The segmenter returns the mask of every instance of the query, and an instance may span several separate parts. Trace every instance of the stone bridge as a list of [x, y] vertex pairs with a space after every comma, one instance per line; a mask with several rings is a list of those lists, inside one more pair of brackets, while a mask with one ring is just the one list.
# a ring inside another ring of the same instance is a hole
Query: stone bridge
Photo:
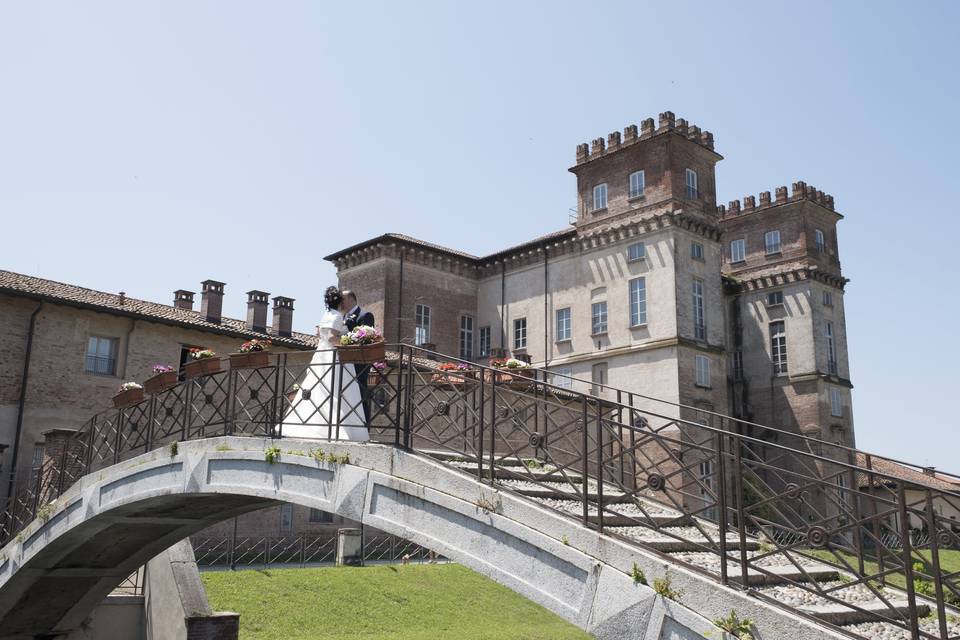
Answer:
[[[510, 491], [495, 489], [431, 458], [386, 445], [241, 437], [218, 437], [169, 445], [83, 476], [0, 551], [0, 639], [52, 638], [77, 628], [121, 579], [174, 543], [218, 521], [284, 501], [331, 512], [407, 538], [495, 580], [601, 639], [720, 638], [722, 633], [709, 621], [735, 610], [742, 617], [752, 618], [764, 637], [838, 638], [834, 631], [764, 603], [682, 567], [666, 564], [661, 557], [600, 533]], [[630, 576], [637, 569], [651, 581], [668, 573], [674, 589], [683, 592], [678, 601], [666, 599]], [[266, 450], [280, 445], [280, 457], [268, 462]], [[340, 463], [318, 454], [318, 447], [339, 457]]]

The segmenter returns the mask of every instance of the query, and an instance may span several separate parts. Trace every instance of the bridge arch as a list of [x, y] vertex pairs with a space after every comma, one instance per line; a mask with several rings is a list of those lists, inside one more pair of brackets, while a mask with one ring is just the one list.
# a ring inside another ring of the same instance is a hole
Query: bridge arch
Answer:
[[[628, 574], [634, 561], [651, 573], [663, 562], [591, 532], [552, 512], [496, 490], [432, 460], [392, 447], [374, 444], [283, 440], [278, 460], [266, 461], [266, 450], [278, 444], [276, 440], [242, 437], [222, 437], [179, 443], [176, 449], [162, 448], [83, 477], [0, 552], [0, 640], [52, 637], [77, 627], [123, 577], [169, 546], [213, 523], [283, 501], [328, 511], [417, 542], [493, 579], [600, 638], [660, 637], [660, 630], [680, 638], [700, 638], [717, 630], [705, 619], [686, 608], [657, 597], [650, 588], [634, 582]], [[317, 459], [319, 448], [340, 457], [340, 463]], [[704, 580], [704, 588], [717, 589]]]

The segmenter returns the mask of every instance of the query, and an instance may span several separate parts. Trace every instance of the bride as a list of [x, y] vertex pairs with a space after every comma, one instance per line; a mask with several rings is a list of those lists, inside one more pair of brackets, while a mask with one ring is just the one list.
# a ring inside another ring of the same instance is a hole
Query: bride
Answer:
[[361, 391], [357, 381], [353, 364], [334, 364], [334, 350], [346, 328], [341, 311], [343, 303], [343, 296], [338, 288], [331, 286], [325, 291], [325, 302], [327, 309], [318, 326], [318, 340], [317, 349], [301, 381], [281, 426], [281, 437], [337, 440], [366, 441], [370, 439], [364, 415]]

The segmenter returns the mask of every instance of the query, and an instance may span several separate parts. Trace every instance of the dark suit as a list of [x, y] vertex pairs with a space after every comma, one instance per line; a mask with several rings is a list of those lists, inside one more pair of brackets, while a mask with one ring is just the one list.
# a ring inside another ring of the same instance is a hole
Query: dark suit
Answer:
[[[365, 312], [358, 306], [348, 312], [344, 318], [344, 322], [348, 330], [352, 331], [359, 326], [367, 326], [371, 327], [375, 326], [375, 320], [374, 315], [370, 312]], [[370, 418], [370, 413], [367, 383], [370, 365], [354, 365], [357, 382], [361, 392], [363, 410], [366, 422], [369, 426]]]

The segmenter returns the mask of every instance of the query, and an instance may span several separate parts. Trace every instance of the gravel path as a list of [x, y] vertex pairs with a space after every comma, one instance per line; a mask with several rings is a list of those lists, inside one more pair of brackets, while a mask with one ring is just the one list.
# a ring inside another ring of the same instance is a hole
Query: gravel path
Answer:
[[[839, 606], [835, 602], [800, 587], [789, 585], [777, 585], [758, 588], [764, 594], [786, 605], [796, 607], [821, 605], [832, 606]], [[872, 591], [862, 584], [845, 586], [845, 582], [837, 581], [829, 581], [818, 584], [824, 589], [844, 586], [843, 588], [830, 594], [833, 598], [853, 604], [861, 604], [879, 601]], [[903, 595], [884, 590], [882, 591], [889, 601], [899, 601], [904, 599]]]
[[[716, 554], [708, 552], [679, 552], [670, 554], [681, 560], [716, 573], [720, 572], [721, 566], [720, 557]], [[795, 568], [795, 565], [783, 553], [763, 558], [752, 563], [752, 566], [769, 568], [786, 566]], [[827, 565], [820, 563], [792, 554], [795, 561], [806, 569], [831, 568]], [[731, 554], [728, 570], [735, 562], [739, 567], [740, 551]], [[747, 551], [748, 560], [764, 554], [759, 551]]]
[[[608, 505], [605, 510], [605, 514], [613, 513], [636, 518], [641, 521], [645, 518], [645, 514], [653, 516], [658, 515], [679, 517], [683, 515], [652, 503], [642, 502], [643, 510], [638, 505], [629, 503]], [[570, 500], [547, 498], [537, 498], [536, 502], [560, 511], [576, 515], [582, 515], [582, 504], [576, 500]], [[592, 504], [588, 512], [592, 515], [597, 515], [597, 509]]]
[[[877, 622], [870, 622], [846, 626], [845, 628], [866, 638], [877, 640], [911, 640], [911, 632], [889, 623]], [[920, 626], [921, 630], [935, 637], [939, 637], [939, 623], [936, 617], [930, 617], [920, 620]], [[960, 637], [960, 619], [948, 617], [948, 633], [950, 637]]]

